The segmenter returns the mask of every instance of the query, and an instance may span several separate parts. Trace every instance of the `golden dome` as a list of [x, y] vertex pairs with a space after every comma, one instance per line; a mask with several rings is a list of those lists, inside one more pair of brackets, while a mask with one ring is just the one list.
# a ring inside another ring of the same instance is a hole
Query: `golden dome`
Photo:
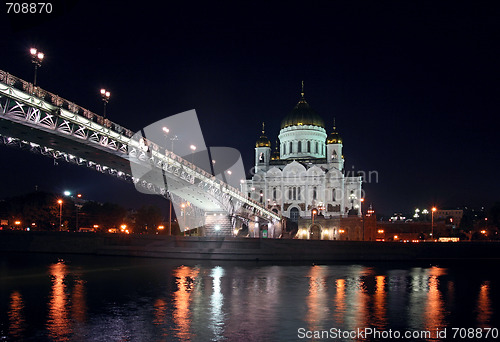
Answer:
[[312, 109], [306, 101], [304, 97], [304, 85], [302, 81], [302, 86], [301, 99], [289, 114], [282, 120], [281, 125], [281, 129], [292, 126], [312, 125], [320, 127], [325, 128], [324, 122], [322, 118]]
[[342, 144], [342, 139], [340, 135], [336, 130], [335, 124], [334, 122], [333, 130], [329, 135], [327, 139], [327, 144]]
[[262, 134], [258, 140], [256, 142], [256, 147], [271, 147], [271, 144], [269, 140], [265, 135], [264, 125], [264, 121], [262, 124]]

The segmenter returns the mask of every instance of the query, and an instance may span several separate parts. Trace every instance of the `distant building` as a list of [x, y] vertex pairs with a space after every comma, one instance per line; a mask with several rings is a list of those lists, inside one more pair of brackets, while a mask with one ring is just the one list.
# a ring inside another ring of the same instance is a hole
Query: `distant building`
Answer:
[[[278, 141], [273, 150], [270, 141], [265, 134], [264, 126], [255, 147], [255, 165], [252, 177], [242, 183], [242, 191], [255, 200], [265, 205], [269, 209], [290, 219], [301, 227], [305, 218], [309, 222], [306, 235], [323, 238], [335, 236], [333, 221], [326, 223], [328, 219], [336, 220], [350, 216], [361, 216], [360, 208], [361, 202], [361, 186], [362, 180], [360, 176], [346, 175], [344, 169], [343, 142], [333, 123], [333, 130], [328, 135], [322, 118], [306, 103], [303, 90], [300, 100], [290, 113], [282, 119]], [[311, 221], [314, 212], [318, 219], [312, 227]]]
[[447, 224], [452, 224], [457, 227], [459, 226], [463, 216], [463, 210], [436, 210], [434, 213], [434, 220], [437, 221], [444, 221], [448, 220]]

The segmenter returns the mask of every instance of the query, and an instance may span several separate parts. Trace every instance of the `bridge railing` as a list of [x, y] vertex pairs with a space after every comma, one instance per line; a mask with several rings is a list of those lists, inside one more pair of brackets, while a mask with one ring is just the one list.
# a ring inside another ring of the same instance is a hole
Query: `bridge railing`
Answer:
[[80, 115], [105, 127], [130, 138], [133, 136], [134, 132], [114, 122], [76, 104], [59, 96], [34, 85], [29, 82], [19, 78], [0, 69], [0, 81], [10, 86], [43, 100], [48, 101], [57, 107], [65, 109], [75, 114]]

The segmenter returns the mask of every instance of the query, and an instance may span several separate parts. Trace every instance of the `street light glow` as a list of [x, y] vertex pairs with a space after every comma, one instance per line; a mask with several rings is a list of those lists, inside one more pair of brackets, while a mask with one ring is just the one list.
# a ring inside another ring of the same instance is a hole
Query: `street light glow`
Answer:
[[64, 192], [65, 197], [66, 196], [70, 196], [71, 194], [71, 192], [67, 190], [65, 191]]
[[58, 204], [62, 204], [63, 202], [60, 198], [57, 202]]
[[168, 134], [169, 133], [169, 129], [166, 127], [164, 127], [162, 128], [163, 132], [164, 132]]
[[194, 145], [190, 145], [190, 149], [193, 151], [195, 151], [196, 150], [196, 146]]

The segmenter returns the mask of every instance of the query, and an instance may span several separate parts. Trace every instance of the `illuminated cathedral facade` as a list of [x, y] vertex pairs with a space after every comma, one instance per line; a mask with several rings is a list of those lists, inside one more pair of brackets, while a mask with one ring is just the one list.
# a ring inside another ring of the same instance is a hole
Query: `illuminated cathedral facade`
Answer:
[[299, 224], [302, 233], [306, 232], [307, 238], [312, 238], [310, 234], [321, 234], [315, 238], [336, 239], [338, 225], [328, 225], [329, 227], [312, 227], [314, 218], [317, 217], [317, 222], [351, 216], [360, 216], [362, 176], [347, 176], [344, 169], [343, 142], [333, 122], [333, 129], [328, 135], [323, 120], [307, 103], [302, 90], [300, 100], [290, 113], [282, 120], [277, 145], [272, 149], [270, 140], [266, 136], [263, 124], [262, 133], [255, 146], [255, 164], [251, 179], [242, 182], [242, 191], [271, 210], [282, 215]]

